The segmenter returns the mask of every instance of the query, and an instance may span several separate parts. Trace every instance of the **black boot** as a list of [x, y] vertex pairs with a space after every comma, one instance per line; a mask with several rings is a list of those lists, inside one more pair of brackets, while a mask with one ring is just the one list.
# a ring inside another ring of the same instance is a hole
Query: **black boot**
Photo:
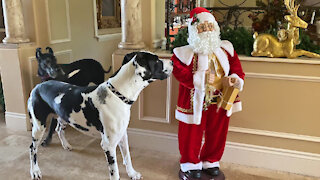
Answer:
[[212, 178], [214, 178], [216, 180], [224, 180], [225, 178], [224, 174], [223, 173], [219, 168], [220, 167], [216, 167], [212, 168], [204, 169], [203, 172], [208, 175]]
[[179, 176], [180, 180], [211, 180], [212, 178], [207, 175], [200, 170], [192, 170], [184, 172], [183, 173], [180, 169], [179, 174]]

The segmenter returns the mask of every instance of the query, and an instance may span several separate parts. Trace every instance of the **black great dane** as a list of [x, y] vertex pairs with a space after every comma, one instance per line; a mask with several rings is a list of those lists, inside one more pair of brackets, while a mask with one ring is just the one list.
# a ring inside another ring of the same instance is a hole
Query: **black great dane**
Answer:
[[[109, 73], [111, 69], [111, 65], [108, 71], [105, 71], [102, 66], [99, 62], [93, 59], [83, 59], [73, 62], [69, 64], [57, 64], [57, 61], [53, 51], [50, 47], [46, 47], [47, 53], [42, 53], [40, 48], [36, 48], [36, 58], [38, 62], [38, 76], [41, 78], [42, 82], [50, 80], [56, 80], [66, 82], [74, 85], [81, 86], [87, 86], [90, 84], [98, 85], [104, 82], [105, 73]], [[52, 136], [57, 125], [57, 120], [53, 118], [51, 122], [48, 134], [44, 141], [43, 140], [42, 146], [47, 146], [51, 143]]]
[[110, 180], [120, 180], [117, 162], [116, 151], [117, 144], [119, 145], [128, 176], [134, 180], [141, 179], [141, 174], [135, 171], [132, 166], [128, 143], [127, 130], [130, 118], [130, 112], [131, 106], [137, 99], [141, 91], [152, 82], [159, 79], [162, 80], [167, 78], [171, 73], [173, 69], [173, 63], [169, 60], [161, 60], [156, 55], [146, 52], [133, 52], [125, 56], [122, 66], [114, 75], [105, 82], [98, 86], [86, 87], [75, 86], [68, 83], [53, 80], [47, 81], [37, 85], [32, 91], [28, 100], [28, 109], [31, 119], [33, 125], [32, 130], [32, 143], [30, 147], [30, 159], [31, 165], [30, 172], [32, 179], [42, 179], [37, 157], [37, 150], [46, 128], [46, 121], [50, 115], [56, 116], [58, 120], [57, 131], [63, 147], [71, 150], [71, 146], [66, 139], [64, 135], [64, 127], [68, 124], [83, 133], [94, 137], [101, 138], [101, 146], [105, 154], [108, 164]]

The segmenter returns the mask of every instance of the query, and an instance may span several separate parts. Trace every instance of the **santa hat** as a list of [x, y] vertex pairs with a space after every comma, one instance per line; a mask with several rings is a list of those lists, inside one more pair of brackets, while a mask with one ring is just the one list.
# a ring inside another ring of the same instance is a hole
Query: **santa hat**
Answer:
[[206, 21], [213, 23], [217, 21], [215, 19], [214, 17], [210, 12], [210, 11], [205, 8], [201, 7], [197, 7], [193, 9], [190, 13], [190, 17], [192, 20], [192, 25], [195, 21], [196, 22], [202, 23]]

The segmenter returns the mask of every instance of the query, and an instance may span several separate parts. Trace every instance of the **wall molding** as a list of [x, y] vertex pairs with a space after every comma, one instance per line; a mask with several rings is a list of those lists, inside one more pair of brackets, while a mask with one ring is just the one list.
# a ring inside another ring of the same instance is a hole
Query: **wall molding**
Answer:
[[49, 38], [50, 44], [55, 44], [69, 42], [71, 41], [71, 31], [70, 18], [69, 1], [70, 0], [63, 0], [65, 1], [66, 11], [67, 30], [68, 33], [67, 38], [62, 39], [58, 39], [54, 40], [52, 38], [50, 20], [49, 7], [48, 0], [45, 0], [46, 11], [47, 17], [47, 22]]
[[253, 78], [268, 79], [283, 80], [298, 81], [309, 82], [313, 82], [320, 83], [320, 77], [314, 76], [300, 76], [296, 75], [280, 74], [276, 74], [262, 73], [246, 72], [246, 78]]
[[156, 48], [161, 48], [163, 44], [164, 39], [162, 38], [160, 39], [156, 39], [152, 41], [152, 44], [153, 48], [158, 49]]
[[16, 130], [20, 130], [24, 131], [28, 130], [27, 119], [27, 118], [26, 114], [21, 113], [11, 112], [6, 111], [5, 114], [6, 127], [10, 129]]
[[[320, 154], [310, 153], [290, 150], [284, 149], [253, 145], [246, 144], [233, 142], [227, 142], [224, 154], [222, 158], [222, 162], [227, 162], [268, 169], [312, 176], [320, 177], [320, 173], [319, 169], [320, 165]], [[178, 148], [178, 139], [176, 134], [170, 133], [147, 130], [131, 128], [128, 128], [129, 144], [133, 147], [139, 148], [143, 147], [145, 149], [159, 151], [167, 153], [175, 154], [179, 155]]]
[[8, 116], [21, 119], [26, 119], [26, 115], [22, 113], [10, 112], [6, 111], [5, 114], [5, 116]]
[[240, 61], [257, 62], [262, 62], [275, 63], [279, 63], [284, 64], [282, 63], [293, 64], [299, 64], [320, 65], [320, 61], [314, 58], [312, 58], [300, 57], [295, 59], [285, 58], [278, 58], [260, 57], [253, 57], [249, 56], [239, 55], [239, 57]]
[[149, 116], [144, 116], [143, 111], [143, 91], [141, 92], [139, 96], [138, 109], [138, 114], [139, 120], [150, 121], [155, 122], [166, 123], [170, 123], [171, 101], [171, 97], [172, 91], [171, 93], [172, 82], [172, 78], [171, 76], [167, 78], [166, 83], [167, 81], [166, 94], [167, 92], [166, 101], [166, 113], [165, 118]]
[[229, 132], [241, 133], [246, 134], [263, 136], [280, 138], [287, 139], [303, 141], [311, 142], [316, 143], [320, 143], [320, 137], [314, 136], [303, 135], [290, 133], [277, 132], [273, 131], [262, 130], [245, 128], [229, 126]]

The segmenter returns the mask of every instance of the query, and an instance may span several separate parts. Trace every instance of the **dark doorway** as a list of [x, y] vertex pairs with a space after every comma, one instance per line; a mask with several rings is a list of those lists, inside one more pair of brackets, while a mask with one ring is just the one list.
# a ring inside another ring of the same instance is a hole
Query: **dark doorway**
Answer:
[[5, 33], [4, 20], [3, 16], [2, 1], [0, 4], [0, 39], [2, 44], [2, 40], [5, 36]]

